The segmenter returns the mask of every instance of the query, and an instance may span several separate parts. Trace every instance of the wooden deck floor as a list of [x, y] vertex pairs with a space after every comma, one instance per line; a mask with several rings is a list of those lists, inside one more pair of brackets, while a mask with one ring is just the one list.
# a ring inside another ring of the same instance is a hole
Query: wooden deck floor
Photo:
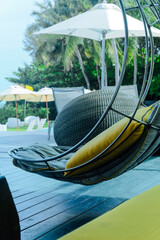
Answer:
[[[84, 186], [67, 183], [47, 178], [34, 174], [23, 171], [13, 166], [11, 159], [6, 151], [17, 144], [20, 145], [24, 136], [20, 136], [12, 137], [8, 136], [8, 140], [9, 144], [7, 144], [7, 137], [0, 137], [0, 171], [1, 175], [5, 176], [7, 180], [19, 215], [21, 231], [21, 240], [28, 240], [37, 239], [44, 240], [57, 239], [69, 232], [88, 222], [115, 207], [124, 201], [160, 183], [160, 157], [153, 157], [143, 163], [136, 168], [115, 179], [92, 186]], [[40, 135], [35, 139], [33, 140], [32, 134], [25, 139], [29, 139], [27, 141], [23, 140], [23, 143], [31, 143], [30, 138], [31, 140], [36, 142], [41, 139]], [[47, 144], [47, 134], [45, 140]]]

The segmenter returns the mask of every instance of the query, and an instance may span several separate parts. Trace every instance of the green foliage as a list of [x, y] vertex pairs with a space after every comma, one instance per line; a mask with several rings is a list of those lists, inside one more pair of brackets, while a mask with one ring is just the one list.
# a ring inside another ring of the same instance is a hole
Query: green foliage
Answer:
[[[39, 116], [41, 118], [46, 118], [46, 111], [45, 104], [41, 103], [27, 103], [26, 106], [26, 116]], [[23, 113], [23, 117], [24, 119], [24, 115]], [[22, 107], [24, 107], [23, 105]]]
[[[25, 85], [29, 85], [32, 86], [35, 91], [36, 91], [45, 86], [50, 87], [69, 87], [73, 86], [73, 82], [71, 74], [71, 72], [65, 72], [64, 70], [63, 63], [60, 63], [55, 66], [48, 66], [48, 67], [44, 65], [36, 63], [29, 65], [27, 65], [23, 68], [18, 68], [18, 72], [13, 72], [16, 77], [6, 78], [11, 82], [13, 82]], [[83, 77], [78, 61], [75, 61], [75, 63], [73, 67], [75, 81], [77, 86], [81, 85], [85, 85], [85, 83]]]
[[[89, 9], [98, 2], [100, 3], [103, 1], [91, 0], [44, 0], [44, 3], [37, 3], [38, 9], [37, 11], [32, 13], [34, 20], [32, 24], [28, 26], [25, 35], [25, 49], [30, 53], [33, 58], [33, 63], [29, 65], [25, 64], [24, 68], [20, 68], [14, 73], [14, 77], [10, 78], [7, 78], [9, 81], [25, 85], [30, 85], [36, 91], [45, 86], [50, 87], [63, 87], [80, 86], [82, 85], [86, 87], [86, 83], [84, 79], [84, 74], [81, 69], [80, 62], [77, 57], [76, 50], [78, 49], [83, 61], [82, 63], [86, 74], [90, 83], [91, 89], [98, 89], [101, 70], [101, 43], [97, 41], [93, 41], [89, 39], [85, 39], [73, 37], [56, 35], [34, 35], [35, 32], [67, 19], [83, 12]], [[133, 84], [134, 65], [133, 56], [135, 47], [137, 50], [137, 83], [139, 91], [140, 91], [143, 79], [146, 55], [145, 39], [141, 37], [136, 40], [136, 38], [129, 38], [129, 47], [126, 71], [123, 83], [124, 85]], [[159, 80], [160, 58], [158, 54], [160, 50], [160, 43], [159, 38], [154, 38], [155, 44], [155, 69], [150, 92], [147, 98], [159, 98]], [[111, 40], [106, 40], [106, 50], [105, 48], [108, 81], [108, 85], [115, 85], [114, 61], [115, 62]], [[119, 61], [119, 67], [121, 68], [123, 59], [124, 43], [124, 39], [122, 38], [116, 39]], [[141, 15], [139, 10], [127, 11], [128, 14], [141, 20]], [[136, 4], [134, 0], [124, 0], [123, 2], [126, 8], [134, 7]], [[146, 7], [145, 12], [150, 22], [155, 21], [155, 16]], [[117, 4], [117, 0], [109, 0], [106, 2]], [[38, 107], [41, 108], [40, 104], [36, 108], [32, 107], [34, 110], [38, 111]], [[54, 108], [52, 116], [55, 116], [55, 110]], [[37, 114], [43, 114], [43, 109], [42, 112]]]
[[[18, 101], [17, 106], [18, 104], [18, 118], [22, 121], [24, 121], [24, 117], [31, 116], [39, 116], [41, 118], [46, 118], [46, 111], [45, 104], [41, 103], [37, 104], [38, 103], [27, 103], [26, 108], [26, 116], [24, 116], [24, 101]], [[0, 109], [0, 122], [1, 124], [5, 124], [6, 123], [8, 118], [12, 117], [15, 118], [16, 116], [16, 109], [15, 104], [14, 102], [10, 102], [8, 103], [7, 103], [3, 106]], [[51, 115], [50, 118], [51, 120], [55, 119], [55, 113], [54, 115], [54, 119]]]
[[149, 99], [158, 100], [160, 99], [160, 56], [158, 55], [157, 54], [154, 58], [154, 73], [150, 88], [150, 89], [148, 97]]
[[[7, 104], [4, 105], [4, 106], [0, 108], [0, 122], [1, 124], [5, 124], [6, 123], [8, 118], [11, 117], [16, 117], [16, 110], [15, 106], [11, 103]], [[21, 112], [20, 110], [19, 115], [21, 115], [20, 111]]]
[[158, 76], [154, 76], [154, 78], [152, 80], [150, 90], [150, 94], [152, 97], [152, 99], [160, 99], [160, 74], [156, 75]]

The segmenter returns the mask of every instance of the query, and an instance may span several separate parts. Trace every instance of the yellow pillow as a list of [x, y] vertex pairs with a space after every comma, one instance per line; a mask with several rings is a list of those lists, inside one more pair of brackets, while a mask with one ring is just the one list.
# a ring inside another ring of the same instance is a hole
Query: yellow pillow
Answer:
[[[122, 131], [129, 121], [129, 119], [128, 118], [124, 118], [97, 136], [86, 144], [75, 153], [70, 159], [66, 165], [65, 169], [69, 169], [80, 165], [87, 162], [99, 154], [109, 146], [118, 136]], [[144, 125], [133, 120], [132, 121], [129, 126], [119, 139], [109, 148], [105, 154], [106, 156], [103, 156], [98, 160], [91, 164], [89, 164], [78, 169], [72, 172], [71, 171], [65, 172], [65, 175], [68, 175], [72, 176], [90, 171], [104, 165], [108, 162], [110, 162], [116, 158], [120, 156], [127, 151], [130, 147], [134, 145], [136, 141], [140, 138], [144, 130]], [[143, 107], [138, 110], [135, 116], [136, 119], [146, 122], [148, 118], [152, 111], [153, 107]], [[110, 153], [108, 154], [106, 155], [106, 153]]]

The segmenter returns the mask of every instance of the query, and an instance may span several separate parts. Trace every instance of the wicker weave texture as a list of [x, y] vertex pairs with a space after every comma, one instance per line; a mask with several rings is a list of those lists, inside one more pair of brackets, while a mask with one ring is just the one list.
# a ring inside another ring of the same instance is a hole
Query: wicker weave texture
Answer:
[[[55, 121], [54, 128], [54, 134], [55, 140], [58, 145], [65, 146], [72, 146], [79, 142], [94, 126], [97, 122], [103, 113], [111, 98], [114, 90], [109, 90], [100, 90], [89, 93], [76, 98], [64, 106], [64, 107], [57, 117]], [[121, 91], [120, 91], [113, 104], [113, 108], [123, 113], [127, 114], [131, 114], [135, 109], [138, 99], [127, 94]], [[89, 140], [97, 135], [118, 121], [123, 118], [123, 116], [111, 110], [110, 110], [103, 122], [101, 124], [94, 133]]]

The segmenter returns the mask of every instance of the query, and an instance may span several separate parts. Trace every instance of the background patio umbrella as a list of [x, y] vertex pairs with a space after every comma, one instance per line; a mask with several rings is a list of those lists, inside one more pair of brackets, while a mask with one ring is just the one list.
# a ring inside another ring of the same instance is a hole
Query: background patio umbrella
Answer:
[[47, 116], [47, 122], [49, 122], [48, 107], [48, 102], [53, 101], [54, 101], [52, 90], [51, 88], [45, 87], [41, 89], [37, 92], [36, 91], [37, 95], [35, 96], [29, 96], [31, 97], [27, 99], [27, 101], [32, 102], [46, 102]]
[[[105, 58], [105, 39], [111, 39], [123, 37], [125, 36], [123, 16], [120, 8], [114, 4], [107, 3], [104, 0], [104, 2], [96, 5], [89, 10], [83, 13], [54, 25], [38, 32], [35, 34], [50, 34], [67, 35], [80, 37], [87, 38], [99, 41], [103, 40], [102, 41], [102, 60], [101, 83], [101, 88], [105, 87], [104, 86], [104, 80]], [[144, 26], [143, 22], [140, 21], [128, 15], [127, 14], [128, 28], [129, 32], [129, 36], [133, 37], [136, 36], [145, 36]], [[160, 30], [156, 29], [157, 28], [151, 27], [153, 36], [160, 37]]]
[[23, 100], [36, 95], [36, 92], [34, 92], [30, 90], [24, 88], [18, 85], [14, 85], [12, 86], [11, 86], [5, 90], [1, 92], [0, 93], [0, 101], [15, 101], [16, 109], [17, 126], [18, 130], [19, 130], [18, 118], [17, 101], [19, 100]]

